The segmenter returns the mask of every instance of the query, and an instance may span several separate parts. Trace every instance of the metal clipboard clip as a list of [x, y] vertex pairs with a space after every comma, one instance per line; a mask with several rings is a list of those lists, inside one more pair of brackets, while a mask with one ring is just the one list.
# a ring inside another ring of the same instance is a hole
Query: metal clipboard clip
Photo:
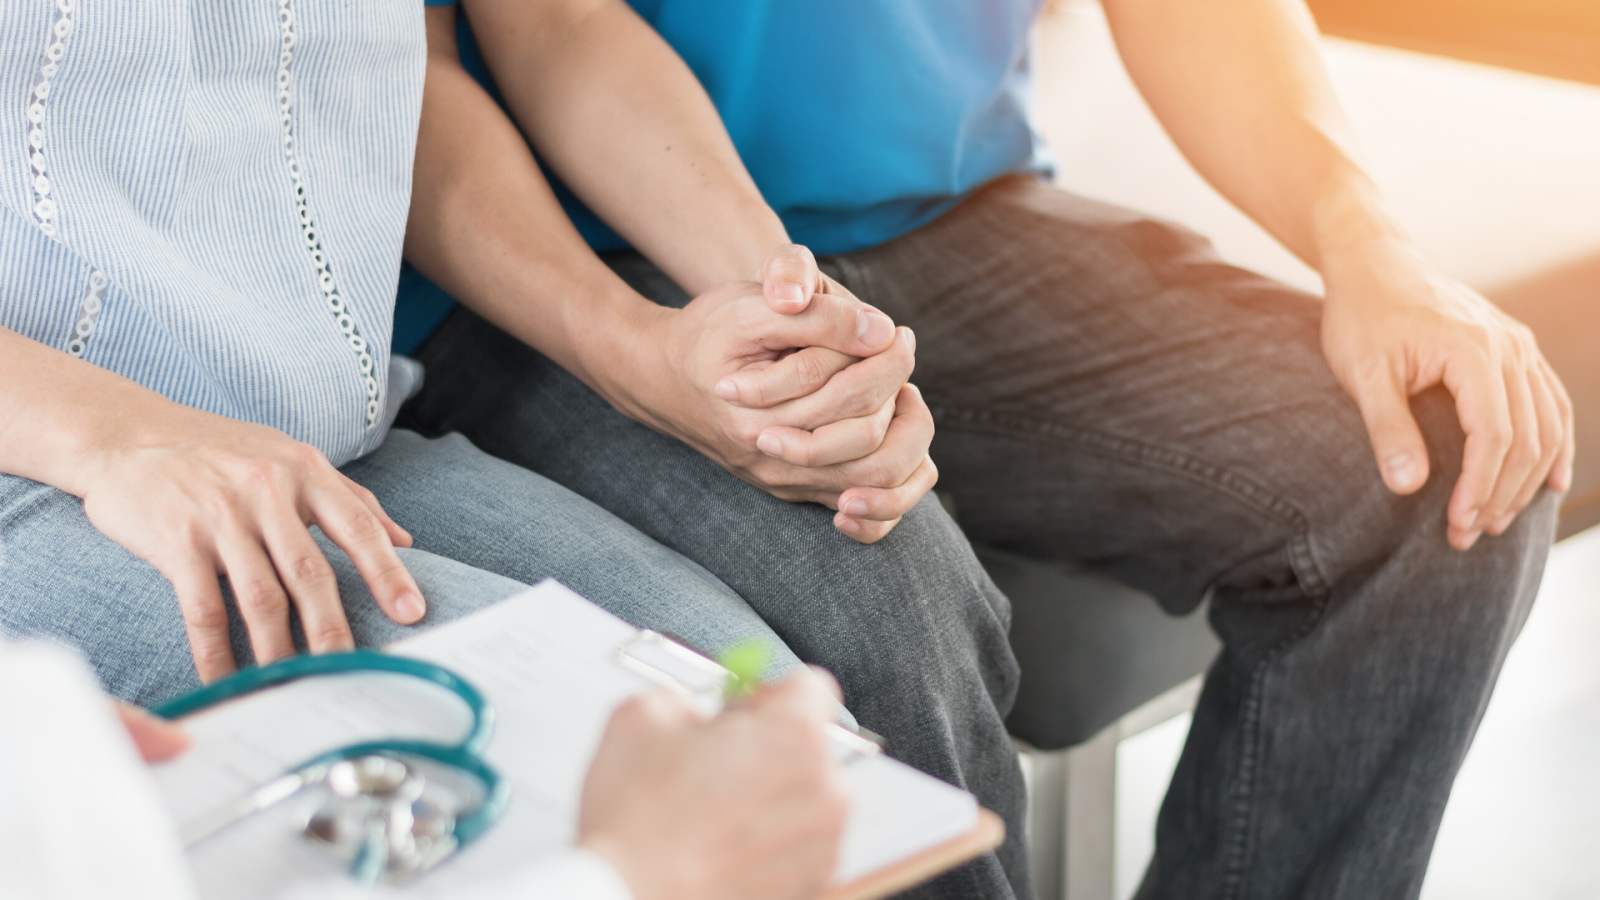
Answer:
[[[655, 684], [679, 693], [701, 714], [710, 717], [721, 711], [724, 703], [724, 691], [733, 675], [713, 660], [682, 642], [652, 630], [642, 630], [618, 647], [618, 660], [621, 665]], [[864, 729], [859, 734], [835, 723], [829, 723], [828, 734], [837, 758], [843, 763], [881, 753], [884, 739]]]
[[642, 630], [618, 647], [618, 659], [623, 666], [656, 684], [679, 693], [704, 714], [713, 715], [721, 709], [723, 693], [731, 674], [719, 664], [682, 643], [653, 630]]

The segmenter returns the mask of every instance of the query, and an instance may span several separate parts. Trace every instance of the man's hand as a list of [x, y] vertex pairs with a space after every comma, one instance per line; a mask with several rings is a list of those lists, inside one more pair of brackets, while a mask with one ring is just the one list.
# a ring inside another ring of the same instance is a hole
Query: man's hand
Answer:
[[1571, 403], [1527, 330], [1470, 290], [1437, 275], [1422, 261], [1385, 208], [1377, 188], [1358, 162], [1357, 144], [1319, 54], [1317, 25], [1302, 0], [1235, 0], [1207, 5], [1175, 0], [1103, 0], [1122, 60], [1149, 105], [1186, 157], [1210, 184], [1323, 275], [1326, 291], [1321, 337], [1328, 364], [1361, 409], [1384, 481], [1395, 493], [1414, 493], [1429, 477], [1426, 447], [1406, 401], [1426, 388], [1443, 383], [1454, 395], [1466, 440], [1462, 473], [1448, 506], [1449, 540], [1457, 549], [1468, 549], [1482, 533], [1501, 534], [1543, 483], [1558, 491], [1570, 486], [1573, 440]]
[[1348, 252], [1324, 257], [1326, 297], [1322, 329], [1323, 350], [1336, 376], [1360, 406], [1385, 484], [1398, 495], [1416, 492], [1429, 478], [1428, 458], [1422, 435], [1409, 410], [1408, 397], [1440, 383], [1452, 392], [1466, 440], [1462, 471], [1448, 506], [1449, 540], [1456, 549], [1468, 550], [1482, 534], [1501, 535], [1543, 484], [1558, 492], [1570, 488], [1574, 455], [1573, 408], [1564, 388], [1540, 352], [1530, 331], [1468, 288], [1435, 274], [1410, 247], [1392, 239], [1373, 239]]
[[173, 584], [184, 617], [198, 674], [209, 683], [236, 668], [218, 575], [227, 576], [249, 632], [256, 660], [261, 664], [296, 653], [289, 629], [290, 603], [299, 613], [312, 652], [351, 649], [353, 642], [333, 571], [308, 530], [314, 523], [352, 558], [381, 609], [398, 623], [413, 624], [425, 614], [421, 592], [393, 549], [411, 545], [410, 536], [387, 516], [371, 493], [341, 474], [319, 451], [276, 430], [166, 403], [142, 422], [138, 432], [100, 449], [77, 487], [90, 520], [101, 532], [159, 570]]
[[[794, 315], [805, 312], [816, 295], [855, 298], [851, 292], [819, 270], [813, 253], [803, 245], [791, 244], [779, 247], [767, 255], [756, 275], [769, 308], [777, 314]], [[838, 510], [834, 526], [859, 541], [871, 544], [888, 533], [903, 514], [937, 483], [937, 469], [928, 457], [913, 474], [918, 490], [886, 494], [880, 489], [861, 487], [829, 505]], [[819, 431], [810, 435], [791, 429], [775, 428], [757, 444], [767, 455], [805, 465], [811, 450], [824, 435]], [[813, 347], [814, 369], [810, 377], [820, 384], [857, 360]], [[759, 407], [761, 398], [752, 390], [719, 386], [719, 395], [731, 401]], [[908, 407], [926, 408], [919, 391], [909, 383], [900, 392]], [[916, 339], [909, 329], [904, 329], [914, 352]], [[725, 384], [739, 384], [737, 376]]]
[[664, 692], [633, 698], [616, 711], [589, 771], [582, 795], [578, 843], [606, 858], [628, 883], [637, 900], [740, 900], [752, 897], [796, 900], [817, 895], [836, 865], [837, 846], [848, 806], [843, 784], [830, 758], [823, 729], [835, 709], [819, 677], [804, 672], [757, 693], [750, 702], [705, 723], [678, 698]]
[[629, 398], [619, 405], [633, 417], [682, 440], [748, 482], [786, 500], [817, 502], [840, 511], [834, 522], [843, 533], [868, 544], [884, 536], [935, 483], [938, 474], [926, 453], [933, 434], [932, 418], [918, 391], [906, 383], [914, 365], [914, 336], [844, 291], [814, 294], [794, 315], [773, 313], [758, 283], [732, 283], [705, 293], [681, 310], [653, 309], [645, 329], [648, 345], [639, 355], [656, 375], [636, 373], [606, 393]]

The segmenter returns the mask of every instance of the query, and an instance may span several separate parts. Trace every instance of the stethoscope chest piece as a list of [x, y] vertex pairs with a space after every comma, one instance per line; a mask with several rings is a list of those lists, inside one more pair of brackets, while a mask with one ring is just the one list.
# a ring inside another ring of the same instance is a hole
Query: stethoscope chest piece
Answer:
[[479, 837], [500, 819], [509, 800], [509, 787], [481, 755], [493, 732], [493, 710], [477, 689], [447, 669], [426, 661], [359, 650], [343, 653], [294, 657], [240, 672], [158, 708], [157, 714], [172, 720], [254, 692], [308, 677], [382, 671], [423, 680], [447, 689], [464, 703], [473, 718], [469, 732], [453, 745], [401, 738], [363, 742], [324, 753], [185, 826], [182, 838], [190, 849], [230, 825], [311, 791], [320, 795], [301, 823], [302, 835], [311, 843], [344, 861], [355, 878], [365, 883], [401, 882], [427, 871]]
[[324, 764], [322, 773], [307, 773], [308, 781], [319, 782], [326, 797], [305, 822], [302, 833], [308, 841], [346, 863], [356, 880], [370, 884], [381, 881], [400, 882], [423, 873], [447, 857], [457, 848], [455, 815], [426, 796], [427, 778], [421, 768], [388, 754], [371, 754]]

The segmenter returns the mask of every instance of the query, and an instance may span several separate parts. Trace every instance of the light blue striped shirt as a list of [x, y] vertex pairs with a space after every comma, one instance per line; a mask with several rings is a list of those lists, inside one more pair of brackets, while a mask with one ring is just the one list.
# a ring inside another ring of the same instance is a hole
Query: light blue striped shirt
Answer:
[[412, 0], [9, 0], [0, 6], [0, 325], [137, 381], [180, 403], [273, 427], [316, 446], [337, 465], [377, 448], [393, 412], [389, 349], [425, 69], [422, 7]]

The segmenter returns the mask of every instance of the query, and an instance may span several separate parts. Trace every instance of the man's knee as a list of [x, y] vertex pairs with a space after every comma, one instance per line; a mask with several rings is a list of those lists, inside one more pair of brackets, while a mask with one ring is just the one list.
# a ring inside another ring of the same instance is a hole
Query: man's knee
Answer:
[[[1518, 515], [1512, 527], [1498, 537], [1485, 533], [1469, 551], [1458, 551], [1448, 545], [1448, 508], [1463, 471], [1466, 442], [1454, 398], [1441, 386], [1419, 394], [1412, 402], [1413, 412], [1428, 447], [1430, 472], [1428, 482], [1414, 496], [1402, 520], [1406, 537], [1424, 544], [1426, 552], [1441, 557], [1475, 561], [1469, 564], [1487, 579], [1480, 584], [1486, 593], [1496, 590], [1514, 590], [1532, 574], [1535, 586], [1554, 536], [1559, 499], [1547, 489], [1541, 489]], [[1379, 491], [1389, 493], [1379, 482]]]
[[1440, 387], [1413, 397], [1412, 408], [1429, 450], [1430, 475], [1425, 486], [1404, 498], [1388, 491], [1374, 470], [1355, 502], [1346, 507], [1345, 520], [1332, 526], [1331, 534], [1344, 536], [1345, 552], [1328, 556], [1339, 561], [1330, 587], [1336, 597], [1355, 594], [1353, 579], [1369, 580], [1377, 589], [1367, 616], [1382, 616], [1386, 628], [1415, 628], [1419, 641], [1454, 647], [1457, 659], [1498, 659], [1517, 635], [1532, 603], [1553, 538], [1559, 498], [1543, 488], [1500, 536], [1483, 535], [1469, 551], [1456, 550], [1448, 541], [1447, 508], [1461, 474], [1465, 440], [1451, 395]]

